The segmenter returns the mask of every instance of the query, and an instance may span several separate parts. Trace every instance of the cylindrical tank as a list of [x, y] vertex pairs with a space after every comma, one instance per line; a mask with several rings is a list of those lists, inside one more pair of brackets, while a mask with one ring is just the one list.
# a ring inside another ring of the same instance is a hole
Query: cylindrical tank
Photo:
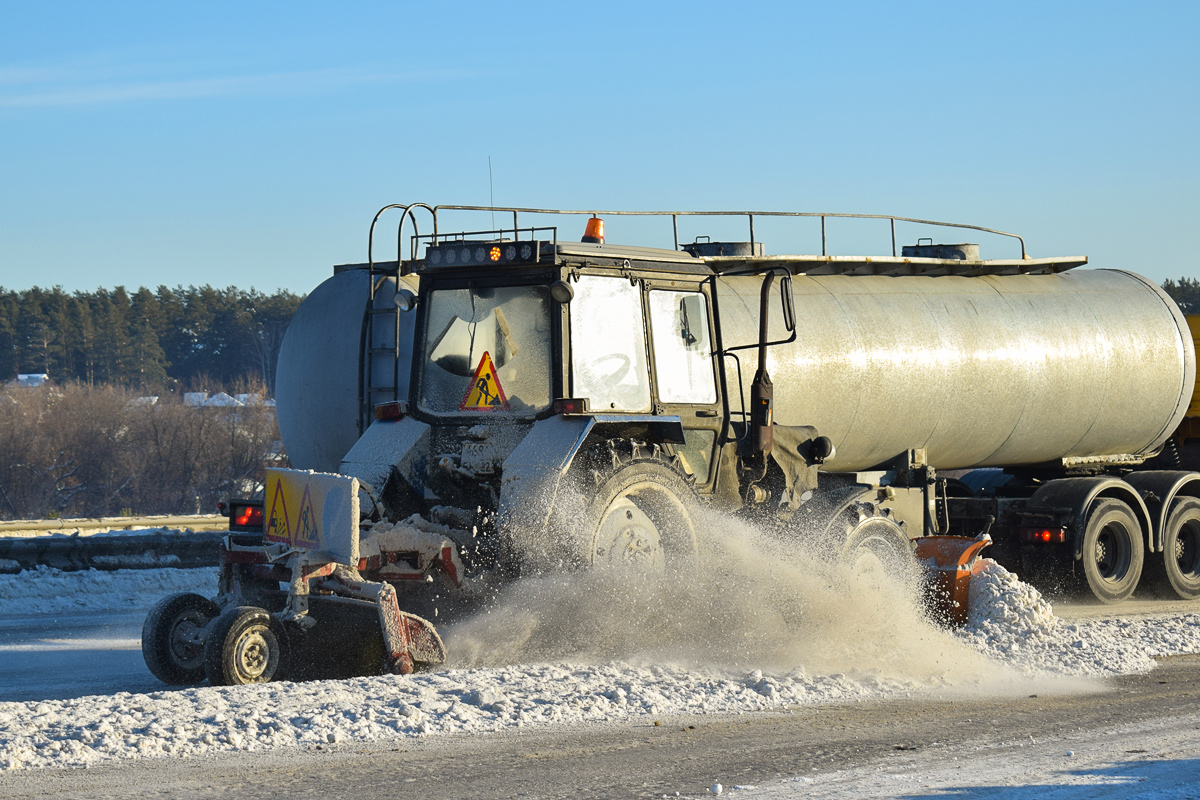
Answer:
[[[838, 452], [824, 467], [832, 472], [870, 469], [912, 448], [926, 448], [930, 464], [943, 469], [1033, 464], [1067, 458], [1152, 453], [1167, 439], [1187, 410], [1196, 376], [1195, 354], [1187, 324], [1175, 303], [1150, 281], [1131, 273], [1109, 270], [1081, 270], [1057, 274], [973, 277], [797, 276], [793, 280], [797, 322], [796, 342], [770, 348], [768, 366], [774, 383], [776, 424], [811, 425], [832, 440]], [[756, 342], [761, 277], [718, 278], [718, 298], [725, 347]], [[726, 359], [731, 411], [739, 412], [737, 370], [732, 359]], [[747, 393], [756, 367], [753, 350], [741, 353], [742, 385]], [[772, 299], [771, 339], [785, 339], [778, 299]]]
[[[319, 285], [300, 305], [289, 326], [282, 343], [277, 364], [275, 391], [277, 415], [284, 447], [294, 468], [337, 473], [343, 456], [358, 439], [360, 380], [366, 380], [363, 344], [369, 298], [367, 269], [343, 269]], [[400, 357], [395, 365], [400, 399], [407, 399], [415, 314], [399, 313]], [[394, 317], [391, 313], [374, 315], [374, 347], [391, 347]], [[390, 353], [376, 353], [375, 358], [375, 385], [391, 384], [394, 359]], [[375, 308], [394, 311], [395, 280], [388, 277], [375, 293]], [[417, 278], [407, 276], [401, 279], [410, 290], [416, 291]]]

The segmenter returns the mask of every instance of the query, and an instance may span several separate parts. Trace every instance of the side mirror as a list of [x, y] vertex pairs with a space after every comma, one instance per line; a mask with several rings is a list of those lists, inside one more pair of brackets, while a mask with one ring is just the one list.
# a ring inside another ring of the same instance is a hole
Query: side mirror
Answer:
[[784, 275], [781, 279], [781, 296], [785, 328], [790, 333], [795, 331], [796, 324], [792, 280], [790, 275]]
[[395, 293], [394, 300], [395, 305], [401, 312], [408, 312], [414, 309], [418, 302], [418, 296], [408, 289], [400, 289]]

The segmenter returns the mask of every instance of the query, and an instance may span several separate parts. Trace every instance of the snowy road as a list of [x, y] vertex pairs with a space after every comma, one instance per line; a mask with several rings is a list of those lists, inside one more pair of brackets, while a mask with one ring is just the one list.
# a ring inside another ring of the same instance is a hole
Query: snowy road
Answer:
[[346, 742], [327, 749], [309, 748], [103, 765], [87, 770], [25, 770], [0, 778], [0, 798], [103, 798], [132, 796], [320, 799], [331, 797], [466, 798], [704, 797], [720, 781], [728, 797], [750, 800], [828, 800], [834, 798], [990, 798], [1080, 800], [1099, 798], [1153, 800], [1200, 797], [1200, 657], [1175, 657], [1149, 675], [1110, 677], [1100, 693], [971, 700], [904, 699], [876, 700], [735, 715], [651, 717], [609, 725], [568, 725], [487, 735], [436, 737], [396, 742]]
[[[243, 687], [168, 689], [149, 676], [138, 649], [141, 619], [156, 598], [180, 590], [210, 591], [216, 576], [205, 570], [148, 570], [125, 573], [54, 573], [0, 577], [0, 769], [0, 797], [111, 797], [155, 791], [174, 796], [314, 796], [336, 781], [340, 794], [438, 797], [699, 795], [715, 780], [732, 796], [759, 797], [1200, 797], [1199, 745], [1200, 658], [1173, 658], [1155, 670], [1153, 659], [1200, 651], [1200, 617], [1193, 605], [1134, 605], [1129, 614], [1070, 608], [1068, 621], [1055, 616], [1039, 595], [1000, 569], [988, 573], [972, 591], [973, 623], [955, 635], [937, 629], [875, 585], [861, 593], [801, 574], [771, 573], [805, 597], [796, 610], [714, 594], [709, 585], [655, 587], [648, 598], [626, 582], [612, 588], [593, 578], [527, 584], [479, 620], [447, 631], [452, 651], [464, 654], [446, 670], [414, 676]], [[628, 597], [637, 609], [665, 597], [652, 630], [629, 621]], [[630, 628], [637, 636], [602, 638], [597, 651], [595, 632]]]

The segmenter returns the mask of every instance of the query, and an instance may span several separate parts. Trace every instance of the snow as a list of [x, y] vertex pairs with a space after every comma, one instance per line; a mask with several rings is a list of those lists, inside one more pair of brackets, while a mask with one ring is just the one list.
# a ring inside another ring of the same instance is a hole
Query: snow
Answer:
[[[683, 714], [742, 713], [904, 695], [1028, 691], [1031, 684], [1064, 690], [1086, 687], [1093, 676], [1150, 671], [1154, 657], [1200, 651], [1200, 615], [1188, 614], [1066, 623], [1038, 593], [993, 563], [973, 580], [970, 622], [953, 634], [926, 624], [917, 611], [899, 611], [897, 596], [878, 584], [839, 583], [829, 572], [806, 573], [793, 563], [743, 587], [750, 595], [739, 600], [707, 574], [672, 582], [670, 591], [604, 575], [528, 581], [499, 597], [489, 613], [443, 631], [459, 660], [436, 672], [290, 684], [196, 688], [0, 703], [0, 769], [92, 765], [122, 759], [193, 756], [222, 751], [264, 751], [283, 747], [326, 748], [339, 742], [393, 740], [566, 724], [591, 724]], [[104, 611], [138, 612], [176, 590], [213, 594], [216, 571], [163, 569], [73, 572], [43, 569], [17, 576], [0, 576], [0, 608], [6, 617]], [[804, 603], [792, 608], [777, 594], [753, 595], [800, 581], [808, 591]], [[628, 637], [598, 635], [623, 618], [632, 631]], [[106, 647], [136, 650], [137, 638], [108, 640]], [[750, 788], [733, 786], [725, 794], [756, 796]], [[631, 620], [630, 608], [657, 611]], [[901, 631], [878, 642], [886, 627]], [[776, 641], [783, 632], [800, 644]]]

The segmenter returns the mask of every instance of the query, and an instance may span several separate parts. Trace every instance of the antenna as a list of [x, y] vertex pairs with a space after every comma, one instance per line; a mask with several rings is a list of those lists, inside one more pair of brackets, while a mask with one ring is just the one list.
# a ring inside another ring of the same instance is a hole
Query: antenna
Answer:
[[[494, 190], [492, 176], [492, 163], [490, 155], [488, 156], [489, 176], [489, 206], [494, 209]], [[492, 228], [495, 229], [495, 225], [494, 210], [491, 213], [492, 221]]]

